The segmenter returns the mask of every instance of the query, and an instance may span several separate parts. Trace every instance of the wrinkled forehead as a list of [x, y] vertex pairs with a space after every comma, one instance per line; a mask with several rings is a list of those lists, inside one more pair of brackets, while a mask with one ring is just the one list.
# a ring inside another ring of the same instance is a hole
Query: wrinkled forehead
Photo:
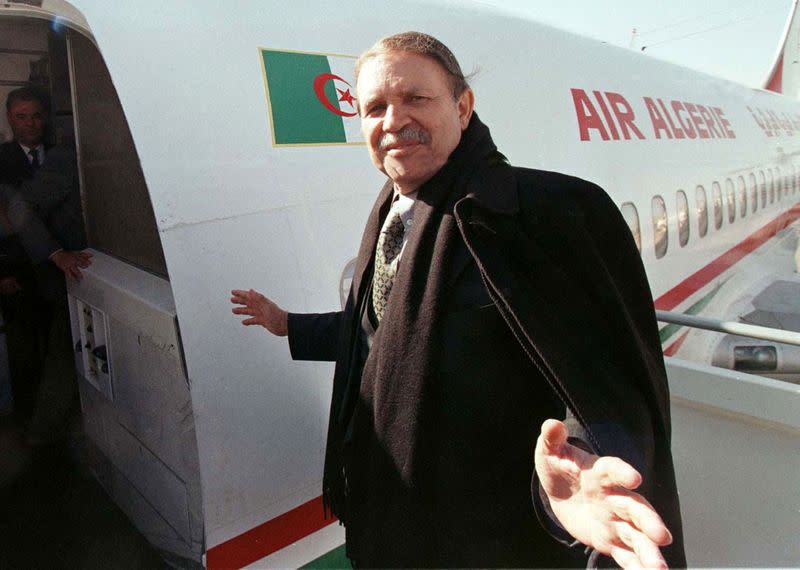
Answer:
[[432, 89], [450, 88], [450, 79], [445, 69], [435, 58], [413, 52], [392, 50], [387, 52], [375, 54], [362, 62], [356, 81], [356, 88], [359, 93], [365, 94], [386, 89], [400, 89], [404, 90], [425, 88]]

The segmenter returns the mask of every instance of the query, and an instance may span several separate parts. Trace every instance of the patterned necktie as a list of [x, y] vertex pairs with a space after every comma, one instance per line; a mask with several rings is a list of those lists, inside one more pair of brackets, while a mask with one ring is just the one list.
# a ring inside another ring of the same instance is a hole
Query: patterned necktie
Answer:
[[39, 155], [37, 149], [33, 148], [29, 150], [30, 162], [31, 167], [34, 171], [40, 166], [39, 159]]
[[381, 321], [393, 283], [399, 261], [399, 255], [402, 249], [404, 233], [404, 225], [400, 216], [399, 202], [395, 201], [382, 227], [377, 243], [372, 295], [373, 306], [377, 320]]

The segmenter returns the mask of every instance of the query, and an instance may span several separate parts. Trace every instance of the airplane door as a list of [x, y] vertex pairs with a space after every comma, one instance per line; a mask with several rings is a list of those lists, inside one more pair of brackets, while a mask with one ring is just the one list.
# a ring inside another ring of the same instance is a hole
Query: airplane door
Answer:
[[100, 52], [89, 38], [70, 30], [67, 41], [81, 183], [81, 193], [88, 242], [95, 258], [81, 283], [69, 283], [69, 301], [85, 429], [94, 453], [91, 460], [98, 478], [120, 506], [152, 544], [179, 557], [199, 561], [202, 555], [203, 523], [198, 460], [193, 411], [175, 306], [161, 243], [144, 176], [124, 112]]
[[[16, 4], [0, 15], [0, 95], [3, 101], [12, 89], [33, 83], [48, 93], [52, 104], [50, 142], [75, 152], [79, 169], [80, 200], [88, 245], [95, 258], [80, 282], [68, 282], [70, 322], [86, 446], [85, 459], [101, 484], [147, 539], [163, 552], [196, 566], [202, 560], [204, 536], [199, 468], [193, 410], [175, 305], [159, 234], [144, 175], [123, 109], [100, 51], [88, 34], [43, 17], [41, 13]], [[12, 138], [3, 112], [0, 122], [0, 141]], [[0, 380], [0, 410], [9, 404], [4, 383]], [[0, 357], [0, 373], [6, 364]]]

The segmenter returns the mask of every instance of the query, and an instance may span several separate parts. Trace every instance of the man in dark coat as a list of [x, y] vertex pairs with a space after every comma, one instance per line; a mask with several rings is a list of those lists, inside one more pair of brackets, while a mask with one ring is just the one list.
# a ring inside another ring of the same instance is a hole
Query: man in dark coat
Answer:
[[[2, 206], [13, 209], [19, 198], [24, 200], [33, 212], [46, 227], [47, 235], [37, 229], [22, 245], [35, 263], [47, 258], [68, 277], [80, 278], [80, 269], [88, 264], [88, 254], [76, 251], [86, 247], [78, 185], [78, 175], [74, 154], [65, 148], [47, 144], [45, 139], [48, 107], [46, 98], [40, 90], [32, 87], [23, 87], [10, 92], [6, 100], [6, 116], [14, 136], [13, 140], [0, 144], [0, 185], [2, 189]], [[15, 219], [12, 212], [11, 219], [0, 219], [6, 226], [5, 234], [21, 233], [20, 218]], [[21, 208], [15, 208], [18, 215]]]
[[24, 87], [10, 92], [6, 101], [6, 117], [14, 135], [13, 140], [0, 145], [0, 301], [6, 326], [9, 357], [16, 411], [22, 421], [32, 420], [29, 429], [29, 441], [36, 442], [64, 434], [62, 422], [74, 396], [73, 359], [64, 277], [81, 278], [81, 270], [90, 264], [90, 254], [78, 251], [86, 246], [74, 154], [63, 148], [45, 145], [47, 107], [46, 97], [36, 88]]
[[412, 32], [385, 38], [361, 56], [356, 66], [359, 113], [373, 163], [390, 178], [378, 198], [366, 226], [345, 311], [323, 314], [290, 314], [256, 291], [233, 290], [234, 313], [249, 315], [244, 325], [260, 324], [275, 335], [288, 335], [292, 358], [336, 361], [323, 490], [325, 502], [347, 527], [347, 554], [358, 567], [510, 567], [595, 565], [603, 554], [625, 567], [684, 566], [680, 516], [671, 455], [668, 391], [649, 288], [633, 241], [616, 207], [600, 188], [581, 180], [554, 173], [513, 168], [497, 150], [486, 127], [473, 112], [474, 98], [452, 53], [434, 37]]

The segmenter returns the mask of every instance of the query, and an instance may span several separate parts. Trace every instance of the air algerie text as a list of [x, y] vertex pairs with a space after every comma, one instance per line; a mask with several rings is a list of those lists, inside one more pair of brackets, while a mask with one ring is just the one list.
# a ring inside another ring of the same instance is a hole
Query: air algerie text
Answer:
[[[736, 135], [722, 108], [716, 106], [672, 99], [644, 96], [639, 118], [630, 102], [622, 95], [616, 92], [572, 88], [571, 92], [577, 119], [579, 134], [582, 141], [597, 140], [666, 139], [735, 139]], [[642, 118], [645, 112], [650, 120]]]

